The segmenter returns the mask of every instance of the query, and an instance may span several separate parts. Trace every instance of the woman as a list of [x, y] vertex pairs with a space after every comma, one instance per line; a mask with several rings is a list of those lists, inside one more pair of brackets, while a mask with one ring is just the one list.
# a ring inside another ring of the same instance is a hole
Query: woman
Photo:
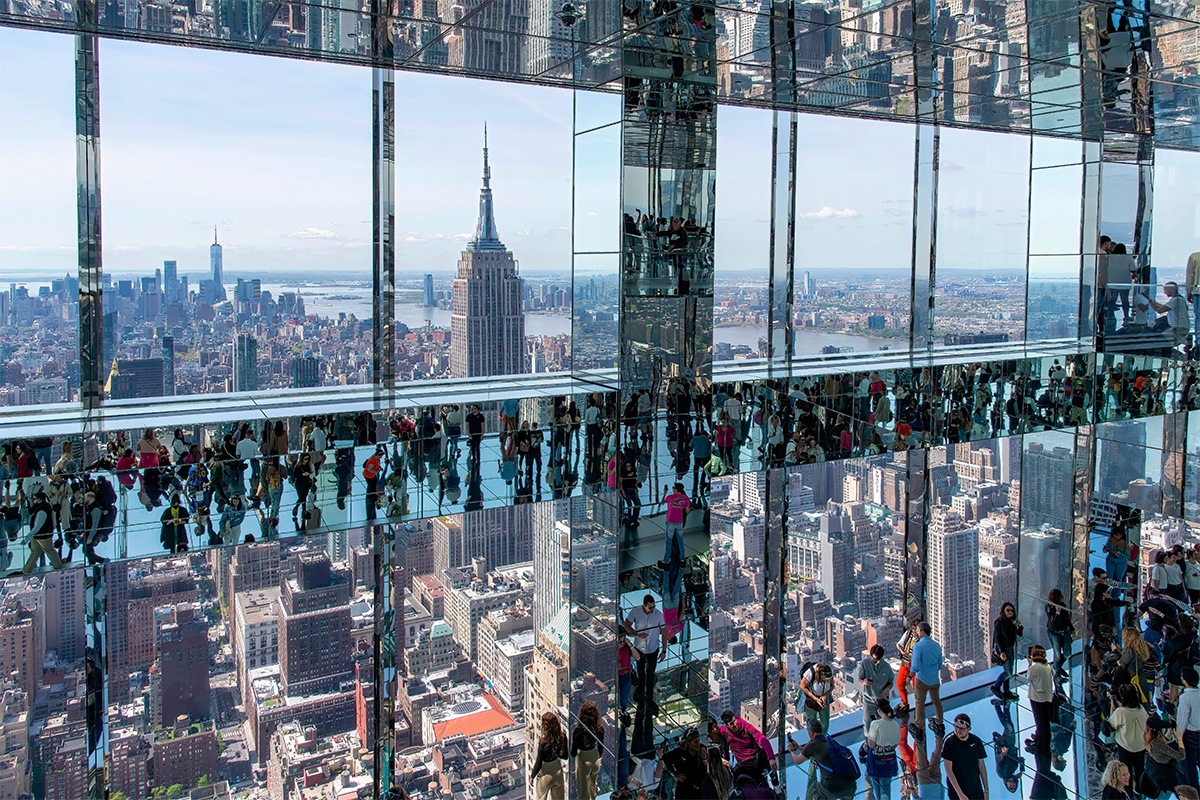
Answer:
[[898, 774], [897, 748], [900, 742], [900, 725], [894, 718], [894, 713], [887, 698], [880, 698], [875, 702], [878, 715], [870, 724], [866, 739], [867, 750], [866, 767], [867, 782], [876, 800], [889, 800], [893, 778]]
[[1123, 581], [1127, 569], [1130, 556], [1130, 549], [1123, 524], [1116, 523], [1106, 543], [1102, 549], [1106, 557], [1105, 563], [1106, 571], [1114, 580]]
[[273, 526], [278, 526], [279, 512], [283, 490], [283, 480], [281, 468], [277, 460], [272, 460], [267, 467], [264, 481], [269, 506], [268, 513], [268, 521]]
[[786, 442], [784, 432], [780, 418], [777, 414], [772, 414], [769, 419], [767, 435], [767, 452], [771, 465], [777, 468], [782, 465], [785, 453]]
[[1070, 613], [1066, 606], [1064, 595], [1060, 589], [1054, 588], [1049, 593], [1045, 607], [1047, 633], [1055, 654], [1054, 663], [1055, 675], [1066, 676], [1072, 650], [1073, 625]]
[[993, 626], [992, 649], [992, 662], [1000, 666], [1000, 671], [992, 685], [991, 690], [994, 695], [1003, 700], [1015, 700], [1018, 696], [1011, 690], [1011, 680], [1016, 668], [1016, 660], [1015, 656], [1017, 640], [1023, 633], [1023, 626], [1017, 619], [1015, 606], [1010, 602], [1005, 602], [1001, 608], [1000, 613]]
[[1130, 684], [1122, 684], [1117, 687], [1108, 721], [1114, 732], [1114, 741], [1116, 745], [1120, 762], [1128, 767], [1131, 775], [1141, 775], [1144, 768], [1146, 745], [1145, 740], [1148, 716], [1137, 688]]
[[801, 696], [804, 701], [804, 715], [806, 719], [819, 719], [822, 725], [822, 730], [827, 730], [830, 712], [829, 706], [832, 701], [832, 695], [834, 686], [832, 668], [828, 665], [819, 663], [814, 665], [801, 676], [800, 684]]
[[587, 701], [582, 706], [579, 713], [579, 723], [574, 727], [571, 737], [571, 755], [574, 759], [579, 800], [595, 800], [597, 794], [599, 769], [601, 760], [600, 745], [604, 738], [602, 726], [597, 706], [593, 701]]
[[158, 464], [158, 453], [162, 443], [157, 439], [155, 428], [147, 428], [144, 432], [143, 437], [139, 440], [137, 448], [139, 456], [139, 469], [157, 468]]
[[1035, 731], [1033, 737], [1027, 740], [1026, 744], [1046, 754], [1050, 752], [1050, 729], [1055, 689], [1052, 670], [1047, 661], [1046, 649], [1040, 645], [1032, 645], [1028, 652], [1029, 661], [1028, 676], [1028, 696], [1035, 723]]
[[540, 733], [536, 758], [532, 768], [530, 780], [534, 785], [537, 800], [565, 800], [565, 784], [563, 776], [563, 761], [567, 756], [567, 738], [557, 717], [551, 710], [540, 716]]
[[297, 529], [301, 529], [300, 518], [300, 512], [307, 514], [306, 502], [312, 486], [312, 468], [309, 452], [303, 452], [299, 458], [293, 472], [293, 480], [297, 495], [297, 499], [292, 511], [293, 519]]
[[1156, 716], [1148, 725], [1145, 738], [1147, 747], [1146, 771], [1141, 793], [1150, 797], [1157, 797], [1166, 792], [1172, 792], [1176, 786], [1184, 782], [1181, 767], [1185, 760], [1185, 751], [1175, 742], [1173, 725]]
[[1183, 565], [1185, 588], [1187, 592], [1189, 604], [1194, 605], [1200, 603], [1200, 548], [1194, 546], [1187, 554]]
[[1123, 763], [1118, 761], [1110, 761], [1107, 766], [1102, 777], [1103, 788], [1102, 800], [1133, 800], [1133, 794], [1130, 787], [1131, 777], [1129, 768]]
[[58, 475], [72, 475], [78, 471], [77, 464], [73, 456], [73, 444], [69, 441], [64, 441], [62, 445], [62, 449], [60, 457], [55, 464], [51, 474]]
[[177, 463], [190, 453], [190, 446], [186, 440], [182, 429], [178, 428], [174, 430], [170, 445], [170, 449]]
[[1181, 552], [1171, 551], [1167, 553], [1164, 565], [1164, 569], [1166, 577], [1166, 584], [1164, 590], [1167, 595], [1181, 602], [1187, 602], [1187, 595], [1184, 585], [1183, 569], [1180, 563], [1183, 557]]
[[281, 419], [275, 421], [274, 427], [269, 437], [269, 448], [268, 455], [283, 457], [287, 455], [289, 446], [287, 431], [283, 420]]
[[1185, 667], [1196, 667], [1195, 655], [1197, 640], [1196, 624], [1194, 618], [1187, 616], [1180, 616], [1174, 634], [1166, 636], [1162, 645], [1162, 661], [1166, 669], [1166, 675], [1169, 688], [1169, 702], [1174, 706], [1182, 687], [1182, 672]]
[[[1132, 685], [1144, 701], [1150, 700], [1145, 689], [1148, 679], [1147, 664], [1152, 654], [1151, 648], [1138, 628], [1126, 626], [1122, 630], [1121, 638], [1122, 642], [1121, 654], [1118, 661], [1119, 668], [1125, 672], [1125, 677], [1118, 674], [1113, 683], [1127, 683]], [[1114, 650], [1118, 648], [1114, 641], [1112, 646]]]
[[735, 438], [735, 430], [726, 413], [722, 411], [719, 416], [717, 425], [714, 432], [719, 457], [728, 465], [733, 465], [733, 453]]
[[1159, 550], [1154, 554], [1154, 561], [1148, 573], [1148, 580], [1145, 594], [1149, 597], [1159, 594], [1165, 593], [1167, 581], [1166, 561], [1168, 555], [1167, 551]]

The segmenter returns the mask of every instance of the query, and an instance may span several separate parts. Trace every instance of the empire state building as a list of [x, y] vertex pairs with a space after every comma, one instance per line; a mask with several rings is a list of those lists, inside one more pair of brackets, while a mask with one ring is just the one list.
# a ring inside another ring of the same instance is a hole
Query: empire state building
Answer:
[[525, 322], [522, 304], [522, 284], [513, 255], [498, 238], [495, 221], [488, 158], [487, 134], [485, 125], [483, 155], [483, 183], [480, 195], [479, 216], [475, 235], [460, 256], [457, 277], [453, 283], [453, 309], [451, 319], [451, 376], [456, 378], [495, 376], [525, 372], [524, 356]]

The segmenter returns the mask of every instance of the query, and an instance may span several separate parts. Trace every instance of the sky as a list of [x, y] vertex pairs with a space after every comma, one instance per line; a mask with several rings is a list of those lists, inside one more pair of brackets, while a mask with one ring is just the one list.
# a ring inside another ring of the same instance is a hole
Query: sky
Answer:
[[[101, 154], [104, 265], [111, 273], [144, 273], [174, 258], [186, 274], [206, 271], [213, 224], [219, 225], [227, 273], [333, 270], [369, 276], [371, 256], [371, 72], [367, 68], [106, 40], [101, 43]], [[482, 167], [482, 127], [487, 122], [498, 231], [526, 271], [570, 269], [573, 246], [582, 268], [613, 268], [620, 211], [620, 131], [613, 124], [573, 138], [573, 96], [569, 90], [411, 73], [396, 74], [396, 177], [397, 265], [400, 272], [451, 271], [475, 226]], [[76, 255], [73, 39], [64, 35], [0, 27], [0, 277], [74, 271]], [[914, 129], [911, 125], [818, 115], [799, 116], [797, 259], [798, 268], [907, 268], [911, 259]], [[1078, 170], [1040, 170], [1034, 220], [1029, 221], [1027, 178], [1029, 139], [1019, 135], [945, 129], [941, 141], [938, 265], [945, 268], [1024, 268], [1026, 238], [1032, 233], [1035, 252], [1059, 253], [1078, 224]], [[724, 106], [718, 112], [716, 269], [766, 271], [770, 207], [772, 112]], [[1200, 154], [1162, 151], [1156, 175], [1154, 261], [1180, 265], [1200, 244], [1200, 217], [1193, 191], [1200, 179]], [[1106, 179], [1104, 220], [1127, 217], [1132, 181], [1115, 173]], [[599, 123], [618, 119], [620, 95], [584, 95], [580, 116]], [[1071, 260], [1046, 256], [1037, 263], [1046, 270], [1070, 269]]]

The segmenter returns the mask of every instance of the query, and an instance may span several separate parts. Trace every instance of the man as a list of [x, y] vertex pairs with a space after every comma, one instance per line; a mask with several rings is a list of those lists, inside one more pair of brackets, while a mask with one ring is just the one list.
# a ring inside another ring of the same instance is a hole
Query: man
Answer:
[[1184, 781], [1188, 786], [1200, 789], [1200, 728], [1200, 674], [1194, 666], [1186, 666], [1180, 671], [1184, 688], [1180, 695], [1176, 709], [1177, 739], [1183, 745], [1186, 757]]
[[945, 738], [942, 748], [942, 758], [946, 774], [949, 800], [985, 800], [989, 797], [988, 774], [985, 761], [986, 753], [982, 740], [971, 732], [971, 720], [968, 714], [960, 713], [955, 718], [953, 732]]
[[36, 567], [43, 556], [48, 559], [53, 569], [62, 569], [63, 563], [53, 542], [55, 527], [55, 516], [47, 495], [43, 490], [38, 489], [34, 495], [29, 514], [30, 518], [29, 526], [32, 535], [29, 541], [29, 555], [20, 574], [28, 574]]
[[654, 701], [654, 686], [656, 669], [660, 651], [662, 634], [665, 627], [665, 619], [662, 611], [656, 608], [656, 601], [653, 595], [645, 594], [642, 605], [627, 614], [624, 624], [626, 632], [634, 637], [634, 645], [641, 655], [637, 662], [637, 687], [634, 698], [639, 702], [648, 702], [652, 711], [657, 707]]
[[1156, 325], [1156, 329], [1163, 330], [1172, 347], [1186, 343], [1189, 328], [1187, 306], [1185, 300], [1179, 293], [1177, 284], [1171, 280], [1164, 285], [1164, 292], [1167, 299], [1165, 303], [1159, 303], [1151, 299], [1149, 304], [1157, 313], [1166, 313], [1165, 328], [1161, 323]]
[[[674, 492], [669, 494], [664, 486], [664, 503], [666, 507], [666, 539], [662, 565], [669, 565], [676, 559], [681, 562], [686, 554], [683, 537], [683, 527], [687, 512], [691, 505], [690, 500], [685, 492], [683, 483], [677, 482], [673, 485]], [[673, 555], [677, 545], [678, 556]]]
[[856, 676], [859, 683], [863, 710], [863, 731], [865, 736], [869, 733], [871, 722], [879, 717], [877, 704], [880, 699], [890, 699], [891, 688], [895, 676], [891, 665], [884, 659], [885, 651], [881, 645], [875, 644], [869, 649], [869, 657], [860, 663]]
[[794, 763], [799, 766], [809, 761], [817, 765], [815, 773], [810, 775], [806, 797], [810, 800], [820, 797], [824, 800], [851, 800], [856, 794], [857, 780], [836, 775], [833, 771], [833, 765], [821, 722], [816, 719], [809, 719], [807, 723], [809, 741], [802, 749], [789, 735], [788, 747]]
[[735, 784], [738, 776], [743, 774], [751, 777], [758, 778], [769, 769], [775, 782], [776, 760], [771, 742], [759, 730], [727, 709], [722, 714], [721, 733], [728, 742], [730, 751], [736, 760], [736, 765], [732, 771]]
[[477, 467], [480, 463], [480, 449], [484, 434], [485, 419], [477, 404], [473, 404], [465, 419], [468, 438], [469, 452], [469, 462]]
[[918, 626], [919, 639], [913, 647], [911, 669], [915, 677], [916, 698], [915, 717], [915, 727], [922, 730], [924, 726], [926, 696], [930, 696], [934, 704], [935, 718], [932, 726], [939, 735], [944, 731], [943, 707], [940, 695], [940, 674], [943, 664], [943, 652], [941, 646], [931, 637], [931, 628], [927, 622], [920, 622]]

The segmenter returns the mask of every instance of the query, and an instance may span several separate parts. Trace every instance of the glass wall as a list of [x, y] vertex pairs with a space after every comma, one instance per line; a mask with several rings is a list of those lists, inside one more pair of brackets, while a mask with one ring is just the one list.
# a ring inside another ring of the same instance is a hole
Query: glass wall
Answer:
[[953, 129], [941, 131], [937, 189], [936, 274], [934, 329], [936, 347], [1023, 341], [1026, 268], [1029, 236], [1029, 138], [1022, 136]]
[[74, 128], [75, 45], [70, 37], [0, 26], [0, 181], [0, 371], [0, 406], [41, 406], [78, 402], [80, 391], [78, 328], [79, 287]]
[[[513, 85], [500, 88], [480, 80], [402, 73], [395, 80], [398, 103], [396, 138], [396, 372], [398, 381], [565, 371], [571, 366], [572, 92], [562, 89]], [[595, 215], [603, 211], [613, 227], [616, 204], [603, 209], [588, 209]], [[488, 354], [485, 340], [503, 343]]]
[[[772, 147], [773, 111], [732, 107], [722, 110], [718, 117], [716, 225], [721, 234], [714, 239], [715, 282], [714, 289], [714, 361], [729, 361], [765, 357], [769, 306], [769, 254], [771, 221]], [[787, 221], [776, 222], [778, 235], [786, 237]]]
[[907, 349], [909, 341], [913, 228], [913, 182], [914, 130], [912, 126], [864, 120], [805, 115], [799, 117], [797, 164], [795, 267], [795, 352], [797, 356]]
[[372, 380], [370, 74], [362, 69], [112, 41], [104, 46], [100, 88], [103, 108], [101, 121], [104, 277], [105, 393], [109, 400], [365, 384]]

